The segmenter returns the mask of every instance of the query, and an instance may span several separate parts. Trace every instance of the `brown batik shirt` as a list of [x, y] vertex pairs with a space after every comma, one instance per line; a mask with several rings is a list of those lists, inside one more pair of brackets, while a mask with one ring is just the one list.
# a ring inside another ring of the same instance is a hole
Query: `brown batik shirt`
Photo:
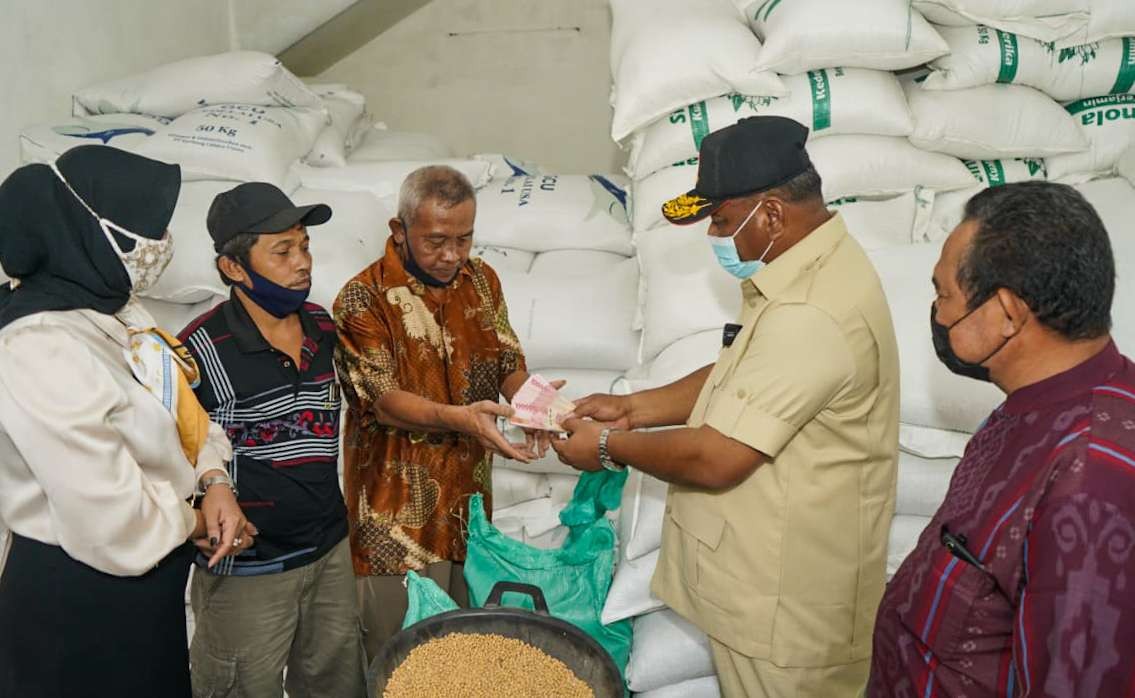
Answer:
[[391, 238], [382, 257], [347, 283], [334, 303], [334, 315], [340, 341], [334, 358], [348, 406], [344, 424], [344, 475], [354, 567], [357, 575], [394, 575], [438, 561], [465, 560], [464, 532], [470, 495], [481, 492], [491, 507], [491, 456], [473, 437], [455, 433], [430, 433], [407, 431], [380, 424], [373, 407], [385, 393], [399, 389], [442, 404], [466, 405], [485, 400], [497, 401], [503, 381], [516, 370], [527, 370], [520, 344], [510, 325], [499, 279], [487, 263], [471, 258], [438, 301], [431, 296], [424, 285], [407, 273]]

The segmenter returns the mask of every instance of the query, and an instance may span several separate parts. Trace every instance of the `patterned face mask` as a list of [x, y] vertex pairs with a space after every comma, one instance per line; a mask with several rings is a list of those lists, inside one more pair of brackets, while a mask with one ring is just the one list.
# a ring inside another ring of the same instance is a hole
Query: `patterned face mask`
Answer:
[[[173, 257], [173, 240], [168, 230], [160, 239], [155, 240], [138, 235], [127, 230], [107, 219], [99, 216], [71, 186], [53, 162], [50, 166], [56, 175], [89, 213], [95, 218], [109, 243], [122, 263], [130, 279], [133, 293], [140, 293], [150, 288], [155, 284]], [[124, 252], [119, 245], [112, 231], [134, 241], [136, 245], [128, 252]]]

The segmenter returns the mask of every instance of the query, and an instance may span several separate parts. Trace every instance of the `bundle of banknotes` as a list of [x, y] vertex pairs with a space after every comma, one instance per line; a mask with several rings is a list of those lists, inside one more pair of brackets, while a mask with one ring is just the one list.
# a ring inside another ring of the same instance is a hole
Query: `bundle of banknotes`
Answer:
[[514, 413], [509, 419], [509, 423], [515, 426], [527, 429], [562, 432], [560, 421], [575, 409], [575, 404], [561, 396], [556, 388], [546, 379], [539, 375], [533, 374], [514, 395], [511, 403]]

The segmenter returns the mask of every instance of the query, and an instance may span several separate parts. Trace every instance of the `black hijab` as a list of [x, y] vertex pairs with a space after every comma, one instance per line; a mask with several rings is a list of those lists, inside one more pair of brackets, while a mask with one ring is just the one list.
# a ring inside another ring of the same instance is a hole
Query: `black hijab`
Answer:
[[[0, 186], [0, 264], [8, 276], [19, 280], [18, 288], [0, 290], [0, 328], [23, 316], [45, 311], [89, 309], [112, 315], [128, 302], [132, 285], [123, 264], [104, 235], [97, 221], [47, 165], [35, 164], [18, 168]], [[93, 145], [69, 149], [55, 164], [72, 188], [98, 215], [141, 237], [161, 239], [172, 217], [181, 183], [180, 168], [107, 146]], [[124, 251], [132, 249], [135, 241], [116, 234], [116, 240]]]

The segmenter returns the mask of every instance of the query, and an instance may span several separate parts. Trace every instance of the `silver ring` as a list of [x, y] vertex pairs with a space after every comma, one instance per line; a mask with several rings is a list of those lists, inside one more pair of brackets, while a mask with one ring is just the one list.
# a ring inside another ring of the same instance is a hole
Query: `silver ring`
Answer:
[[234, 538], [233, 543], [234, 547], [239, 547], [242, 543], [242, 539], [241, 537], [238, 537]]

